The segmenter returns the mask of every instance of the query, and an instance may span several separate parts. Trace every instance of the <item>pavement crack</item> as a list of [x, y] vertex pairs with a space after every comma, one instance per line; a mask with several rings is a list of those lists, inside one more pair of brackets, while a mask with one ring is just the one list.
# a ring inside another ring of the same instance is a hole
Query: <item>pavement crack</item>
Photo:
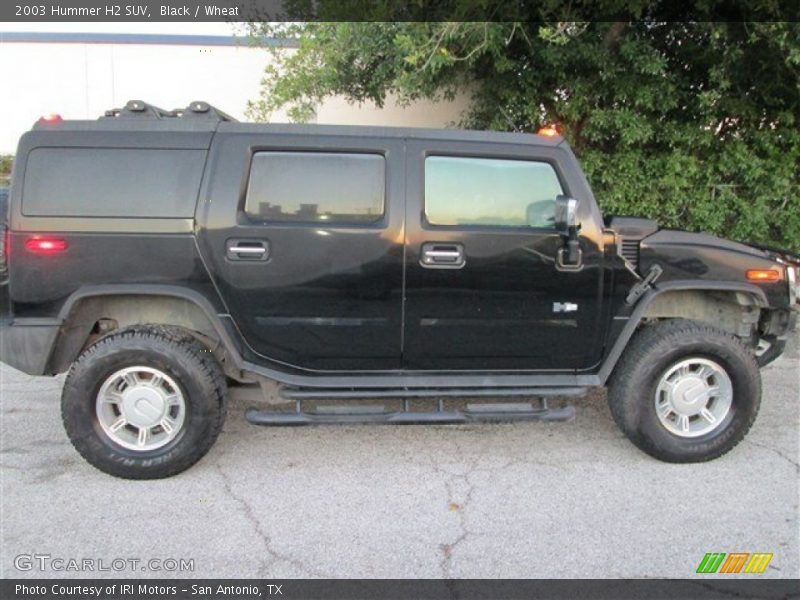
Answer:
[[278, 562], [289, 563], [307, 575], [322, 578], [329, 578], [330, 576], [320, 572], [297, 559], [277, 551], [274, 547], [272, 538], [265, 530], [257, 516], [254, 508], [246, 498], [234, 491], [232, 481], [220, 464], [216, 462], [215, 467], [221, 477], [226, 493], [240, 505], [242, 514], [251, 525], [253, 530], [258, 536], [271, 560], [262, 560], [258, 575], [266, 576], [271, 566]]
[[[447, 493], [446, 505], [448, 509], [457, 513], [458, 521], [458, 533], [452, 541], [442, 543], [438, 546], [442, 556], [439, 565], [443, 578], [448, 580], [452, 579], [452, 569], [453, 555], [459, 545], [467, 539], [472, 533], [468, 526], [466, 512], [470, 505], [475, 487], [470, 478], [476, 471], [478, 459], [473, 460], [467, 470], [462, 473], [455, 473], [445, 469], [432, 458], [431, 466], [435, 472], [446, 477], [443, 482]], [[466, 492], [461, 496], [457, 496], [456, 487], [460, 484], [466, 487]], [[463, 459], [463, 451], [459, 444], [455, 442], [457, 450], [455, 454]]]
[[453, 484], [450, 480], [445, 483], [448, 494], [448, 507], [456, 512], [459, 520], [459, 532], [456, 538], [450, 542], [440, 544], [440, 549], [442, 553], [442, 558], [440, 562], [440, 567], [443, 577], [447, 579], [452, 579], [452, 563], [453, 555], [457, 547], [471, 535], [466, 520], [466, 511], [471, 501], [474, 488], [473, 484], [469, 483], [468, 475], [458, 475], [454, 478], [465, 480], [468, 485], [466, 494], [461, 503], [455, 502], [455, 495], [453, 492]]
[[783, 451], [766, 444], [760, 443], [752, 440], [746, 439], [744, 441], [754, 446], [765, 449], [770, 451], [789, 462], [794, 466], [796, 471], [800, 472], [800, 464], [790, 456]]
[[458, 532], [454, 539], [438, 544], [441, 555], [439, 566], [443, 579], [453, 579], [453, 565], [454, 555], [458, 547], [471, 536], [477, 534], [469, 528], [468, 510], [471, 504], [476, 485], [473, 480], [475, 475], [479, 473], [495, 473], [518, 465], [534, 465], [564, 470], [564, 466], [550, 462], [515, 458], [511, 458], [501, 465], [490, 465], [478, 466], [483, 454], [479, 452], [473, 455], [471, 460], [458, 441], [454, 439], [455, 452], [447, 455], [462, 465], [469, 465], [461, 472], [446, 469], [432, 454], [429, 458], [429, 463], [432, 469], [442, 477], [447, 494], [446, 505], [448, 509], [457, 513], [458, 519]]
[[17, 465], [12, 465], [4, 463], [0, 463], [0, 470], [4, 469], [13, 470], [21, 472], [25, 472], [30, 470]]

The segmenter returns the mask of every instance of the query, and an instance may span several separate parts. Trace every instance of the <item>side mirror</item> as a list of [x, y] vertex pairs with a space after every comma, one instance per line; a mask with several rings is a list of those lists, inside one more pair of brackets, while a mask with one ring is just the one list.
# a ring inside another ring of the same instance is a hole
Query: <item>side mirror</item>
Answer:
[[566, 239], [564, 247], [559, 249], [557, 259], [557, 267], [562, 270], [580, 270], [582, 266], [582, 253], [578, 233], [580, 226], [578, 219], [579, 200], [559, 194], [556, 199], [555, 214], [555, 226], [558, 232]]
[[579, 200], [562, 195], [556, 197], [555, 212], [555, 225], [557, 230], [564, 234], [569, 234], [570, 230], [578, 230], [578, 218]]

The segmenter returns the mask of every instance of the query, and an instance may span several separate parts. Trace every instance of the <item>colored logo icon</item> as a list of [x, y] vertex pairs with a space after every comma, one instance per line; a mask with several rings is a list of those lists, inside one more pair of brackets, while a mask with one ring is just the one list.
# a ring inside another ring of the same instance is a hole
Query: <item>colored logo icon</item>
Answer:
[[708, 574], [736, 574], [740, 573], [759, 574], [763, 573], [769, 564], [773, 556], [773, 553], [706, 553], [696, 570], [697, 573]]

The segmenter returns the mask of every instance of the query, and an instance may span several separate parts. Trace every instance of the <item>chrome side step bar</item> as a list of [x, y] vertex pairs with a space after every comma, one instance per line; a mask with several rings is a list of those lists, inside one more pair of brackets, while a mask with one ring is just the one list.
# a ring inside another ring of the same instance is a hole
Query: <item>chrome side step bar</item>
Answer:
[[530, 403], [490, 404], [467, 404], [463, 410], [444, 410], [442, 400], [438, 404], [438, 410], [430, 411], [408, 411], [408, 402], [404, 403], [404, 411], [388, 411], [382, 406], [320, 406], [311, 411], [305, 412], [301, 410], [301, 401], [297, 399], [295, 412], [284, 412], [261, 410], [252, 408], [246, 411], [246, 419], [252, 424], [270, 426], [292, 426], [322, 424], [356, 424], [360, 423], [383, 424], [457, 424], [480, 421], [497, 422], [522, 421], [572, 421], [575, 416], [575, 410], [573, 406], [549, 408], [545, 399], [541, 399], [539, 408]]

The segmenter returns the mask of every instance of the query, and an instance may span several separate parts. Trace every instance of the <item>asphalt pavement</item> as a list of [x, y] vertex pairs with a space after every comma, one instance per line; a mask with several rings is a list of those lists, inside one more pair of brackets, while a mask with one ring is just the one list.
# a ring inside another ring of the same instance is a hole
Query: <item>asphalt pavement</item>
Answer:
[[764, 388], [761, 412], [747, 439], [727, 456], [706, 464], [678, 465], [660, 463], [634, 448], [615, 427], [601, 392], [576, 401], [577, 419], [568, 423], [475, 424], [454, 426], [325, 426], [301, 428], [258, 428], [244, 421], [243, 411], [255, 402], [251, 389], [234, 389], [227, 423], [216, 445], [200, 463], [178, 477], [157, 481], [124, 481], [92, 469], [71, 447], [60, 423], [59, 400], [63, 378], [32, 378], [4, 366], [0, 370], [0, 537], [0, 577], [227, 577], [454, 578], [691, 577], [706, 552], [768, 552], [774, 555], [765, 573], [746, 577], [800, 577], [799, 479], [800, 471], [800, 361], [796, 336], [784, 356], [763, 371]]

